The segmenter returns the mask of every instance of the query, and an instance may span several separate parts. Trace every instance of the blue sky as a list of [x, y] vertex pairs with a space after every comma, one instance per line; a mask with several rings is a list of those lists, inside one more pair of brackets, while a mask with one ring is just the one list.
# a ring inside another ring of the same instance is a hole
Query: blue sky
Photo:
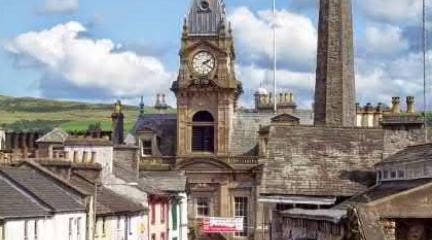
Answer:
[[[131, 103], [138, 101], [138, 96], [144, 95], [147, 103], [152, 104], [156, 92], [164, 92], [170, 95], [170, 102], [174, 105], [174, 97], [168, 90], [171, 83], [176, 77], [182, 21], [190, 4], [190, 0], [107, 0], [101, 1], [83, 0], [0, 0], [0, 94], [16, 96], [28, 96], [110, 102], [119, 97]], [[421, 60], [419, 50], [420, 0], [353, 0], [355, 23], [356, 66], [357, 74], [357, 97], [359, 102], [388, 103], [393, 95], [416, 95], [421, 101]], [[278, 0], [278, 37], [279, 67], [278, 75], [280, 91], [293, 91], [300, 106], [307, 107], [311, 105], [313, 91], [316, 47], [317, 0]], [[269, 48], [271, 12], [271, 0], [226, 0], [227, 14], [233, 25], [237, 52], [237, 74], [246, 89], [240, 103], [250, 106], [252, 92], [261, 85], [270, 86], [270, 57]]]

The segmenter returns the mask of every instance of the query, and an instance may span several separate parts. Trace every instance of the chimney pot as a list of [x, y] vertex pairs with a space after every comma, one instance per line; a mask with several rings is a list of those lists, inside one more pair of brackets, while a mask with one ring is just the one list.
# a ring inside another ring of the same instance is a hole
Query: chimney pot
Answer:
[[399, 114], [400, 112], [400, 97], [396, 96], [397, 97], [392, 97], [392, 113]]
[[413, 96], [407, 96], [406, 100], [407, 108], [407, 113], [415, 113], [415, 106], [414, 108], [415, 102], [415, 97]]

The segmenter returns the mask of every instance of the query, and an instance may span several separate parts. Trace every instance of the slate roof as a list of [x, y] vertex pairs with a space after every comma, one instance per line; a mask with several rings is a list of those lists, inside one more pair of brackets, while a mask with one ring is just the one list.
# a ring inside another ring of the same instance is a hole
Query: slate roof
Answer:
[[[102, 186], [98, 186], [97, 198], [96, 211], [98, 216], [111, 216], [121, 214], [134, 214], [142, 212], [146, 209], [143, 206], [120, 195]], [[87, 179], [78, 175], [73, 175], [71, 178], [71, 183], [76, 186], [85, 191], [94, 195], [95, 183], [90, 181]]]
[[38, 143], [64, 143], [64, 141], [68, 138], [69, 134], [67, 132], [60, 128], [55, 128], [35, 141]]
[[398, 193], [419, 187], [428, 183], [432, 182], [432, 179], [420, 179], [416, 180], [408, 180], [388, 182], [383, 182], [378, 185], [374, 186], [363, 192], [356, 195], [349, 199], [334, 207], [336, 209], [345, 209], [351, 206], [361, 203], [368, 203]]
[[85, 211], [83, 196], [74, 189], [67, 186], [63, 183], [53, 178], [38, 170], [25, 166], [17, 168], [6, 168], [0, 169], [0, 173], [7, 178], [19, 185], [24, 189], [32, 194], [36, 198], [48, 206], [55, 212], [76, 212]]
[[127, 182], [137, 182], [138, 184], [137, 188], [138, 188], [142, 191], [152, 194], [165, 194], [159, 190], [150, 183], [148, 182], [144, 179], [138, 178], [138, 177], [137, 173], [128, 167], [124, 166], [124, 165], [114, 161], [114, 165], [113, 172], [116, 177], [121, 179]]
[[432, 143], [427, 143], [429, 144], [422, 144], [418, 145], [410, 146], [407, 147], [402, 150], [378, 163], [377, 166], [391, 164], [396, 164], [413, 162], [424, 161], [431, 161], [432, 159]]
[[383, 147], [383, 129], [345, 128], [335, 128], [304, 126], [287, 126], [271, 125], [268, 144], [268, 157], [264, 162], [261, 189], [261, 194], [320, 196], [351, 196], [366, 189], [375, 183], [375, 174], [373, 166], [382, 159]]
[[141, 170], [140, 175], [140, 179], [146, 182], [151, 185], [155, 188], [167, 192], [186, 192], [186, 177], [183, 173], [176, 171], [148, 171], [142, 172]]
[[36, 201], [28, 194], [24, 191], [18, 186], [12, 182], [4, 178], [0, 172], [0, 197], [0, 215], [0, 219], [21, 218], [26, 218], [45, 217], [51, 215], [51, 210], [45, 206], [42, 205]]
[[[192, 2], [189, 13], [187, 18], [188, 30], [188, 34], [192, 36], [206, 36], [217, 35], [221, 25], [225, 21], [225, 9], [224, 4], [222, 0], [192, 0]], [[202, 2], [207, 2], [210, 8], [206, 9], [202, 8]]]
[[[233, 127], [230, 137], [231, 141], [230, 150], [231, 154], [235, 156], [248, 156], [257, 154], [258, 132], [261, 126], [265, 126], [271, 124], [271, 118], [276, 116], [271, 112], [242, 112], [240, 111], [235, 113], [233, 119]], [[136, 136], [137, 132], [144, 131], [154, 131], [159, 138], [159, 149], [163, 157], [164, 156], [176, 156], [176, 151], [177, 118], [176, 114], [146, 114], [139, 117], [131, 133]], [[311, 110], [296, 110], [291, 116], [300, 119], [300, 124], [307, 125], [311, 124], [313, 121], [313, 115]]]
[[159, 150], [163, 156], [175, 156], [175, 150], [177, 126], [177, 118], [176, 114], [146, 114], [140, 117], [139, 117], [132, 132], [135, 134], [140, 131], [154, 131], [160, 140], [159, 145]]
[[[263, 127], [270, 124], [272, 118], [279, 115], [279, 116], [284, 114], [278, 114], [276, 115], [272, 112], [237, 112], [232, 119], [233, 123], [232, 131], [230, 137], [231, 140], [230, 151], [232, 155], [257, 155], [258, 131], [260, 130], [260, 126]], [[293, 118], [297, 118], [300, 120], [300, 124], [304, 125], [308, 125], [313, 121], [313, 117], [310, 110], [295, 110], [294, 114], [290, 114]]]

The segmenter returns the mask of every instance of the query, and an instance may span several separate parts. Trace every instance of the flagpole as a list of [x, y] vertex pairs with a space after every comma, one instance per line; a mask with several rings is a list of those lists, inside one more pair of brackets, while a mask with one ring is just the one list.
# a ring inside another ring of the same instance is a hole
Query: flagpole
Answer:
[[277, 113], [277, 62], [276, 35], [276, 0], [273, 0], [273, 22], [272, 26], [273, 30], [273, 94], [274, 112]]
[[426, 54], [427, 48], [427, 42], [426, 21], [426, 2], [427, 1], [423, 0], [422, 17], [422, 41], [423, 61], [423, 84], [424, 112], [424, 118], [425, 138], [425, 143], [429, 142], [428, 141], [428, 136], [427, 117], [427, 68], [426, 64], [427, 60], [427, 52]]

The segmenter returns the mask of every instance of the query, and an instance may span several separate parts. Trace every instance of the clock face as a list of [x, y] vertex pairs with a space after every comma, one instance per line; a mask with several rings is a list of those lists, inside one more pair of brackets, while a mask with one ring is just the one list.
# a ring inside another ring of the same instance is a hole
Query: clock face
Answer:
[[213, 56], [209, 53], [205, 51], [203, 51], [198, 53], [193, 57], [192, 64], [193, 70], [197, 73], [201, 75], [207, 75], [211, 72], [212, 72], [215, 66], [215, 60]]

